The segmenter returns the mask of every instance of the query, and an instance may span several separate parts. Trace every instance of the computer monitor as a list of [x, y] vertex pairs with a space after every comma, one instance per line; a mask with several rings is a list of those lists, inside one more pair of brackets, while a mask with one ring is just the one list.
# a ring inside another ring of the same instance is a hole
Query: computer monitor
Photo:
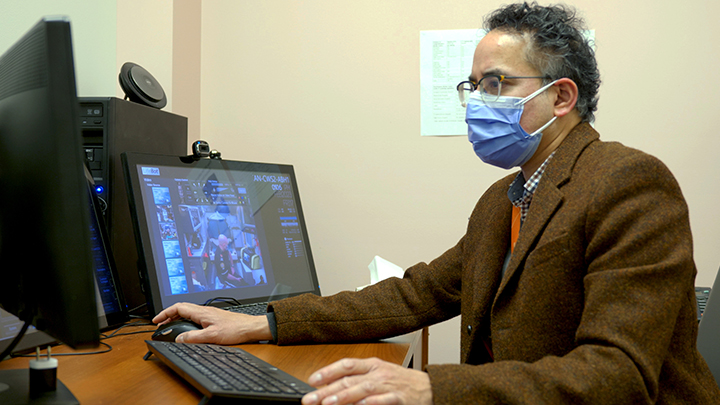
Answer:
[[148, 301], [148, 311], [152, 315], [177, 302], [189, 302], [200, 304], [222, 298], [216, 305], [226, 307], [225, 297], [238, 304], [262, 304], [275, 300], [306, 293], [321, 295], [294, 170], [292, 165], [213, 159], [202, 159], [126, 152], [122, 156], [129, 194], [130, 208], [141, 260], [139, 264]]
[[[99, 331], [94, 280], [89, 207], [80, 136], [70, 24], [66, 18], [43, 18], [0, 57], [0, 258], [3, 264], [0, 268], [0, 307], [71, 347], [93, 347], [99, 344]], [[4, 369], [0, 381], [8, 375]]]
[[[100, 331], [112, 329], [126, 322], [129, 318], [123, 295], [119, 285], [117, 271], [112, 253], [110, 249], [107, 235], [102, 217], [102, 207], [96, 191], [96, 185], [90, 172], [86, 167], [85, 172], [87, 180], [87, 192], [89, 197], [91, 241], [93, 252], [98, 320]], [[0, 352], [4, 352], [10, 346], [22, 327], [24, 323], [15, 316], [0, 308]], [[20, 341], [16, 343], [13, 353], [21, 353], [39, 346], [47, 346], [58, 342], [55, 338], [30, 326]]]

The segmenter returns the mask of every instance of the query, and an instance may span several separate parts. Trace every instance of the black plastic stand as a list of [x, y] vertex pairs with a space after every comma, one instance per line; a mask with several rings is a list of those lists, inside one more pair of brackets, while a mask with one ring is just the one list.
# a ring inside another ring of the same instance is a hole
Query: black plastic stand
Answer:
[[58, 379], [56, 391], [51, 391], [36, 395], [30, 395], [29, 382], [29, 369], [14, 369], [12, 370], [0, 370], [0, 404], [11, 404], [16, 405], [29, 404], [38, 405], [42, 404], [63, 405], [77, 405], [79, 402], [68, 388]]

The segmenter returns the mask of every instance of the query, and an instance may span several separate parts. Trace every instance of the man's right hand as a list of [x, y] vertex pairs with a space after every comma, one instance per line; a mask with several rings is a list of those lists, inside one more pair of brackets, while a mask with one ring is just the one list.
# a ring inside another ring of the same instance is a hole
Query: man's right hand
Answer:
[[189, 303], [178, 303], [164, 310], [154, 317], [152, 321], [158, 324], [162, 324], [182, 318], [189, 319], [202, 326], [201, 330], [185, 332], [178, 336], [177, 341], [181, 343], [208, 343], [228, 345], [267, 340], [273, 340], [266, 315], [254, 316], [232, 312], [209, 306], [201, 306]]

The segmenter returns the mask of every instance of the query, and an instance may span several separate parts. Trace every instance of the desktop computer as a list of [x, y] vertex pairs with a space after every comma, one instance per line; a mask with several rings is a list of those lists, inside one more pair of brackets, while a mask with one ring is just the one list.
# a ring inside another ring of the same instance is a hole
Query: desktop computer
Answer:
[[80, 111], [80, 122], [83, 152], [91, 171], [102, 204], [103, 216], [108, 231], [111, 249], [116, 252], [115, 259], [121, 286], [128, 308], [132, 309], [146, 303], [138, 270], [138, 255], [134, 237], [120, 155], [124, 152], [137, 152], [173, 155], [184, 155], [188, 154], [187, 118], [176, 114], [113, 97], [79, 97]]

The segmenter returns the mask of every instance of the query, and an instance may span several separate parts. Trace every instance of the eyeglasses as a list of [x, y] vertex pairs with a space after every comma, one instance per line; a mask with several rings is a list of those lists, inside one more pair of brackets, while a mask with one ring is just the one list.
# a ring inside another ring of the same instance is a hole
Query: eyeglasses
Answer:
[[481, 98], [484, 102], [492, 102], [497, 100], [502, 93], [502, 82], [506, 79], [549, 79], [549, 76], [515, 76], [493, 75], [489, 75], [483, 77], [477, 84], [472, 81], [462, 81], [457, 85], [458, 95], [463, 108], [467, 106], [467, 101], [471, 93], [477, 90], [480, 94]]

